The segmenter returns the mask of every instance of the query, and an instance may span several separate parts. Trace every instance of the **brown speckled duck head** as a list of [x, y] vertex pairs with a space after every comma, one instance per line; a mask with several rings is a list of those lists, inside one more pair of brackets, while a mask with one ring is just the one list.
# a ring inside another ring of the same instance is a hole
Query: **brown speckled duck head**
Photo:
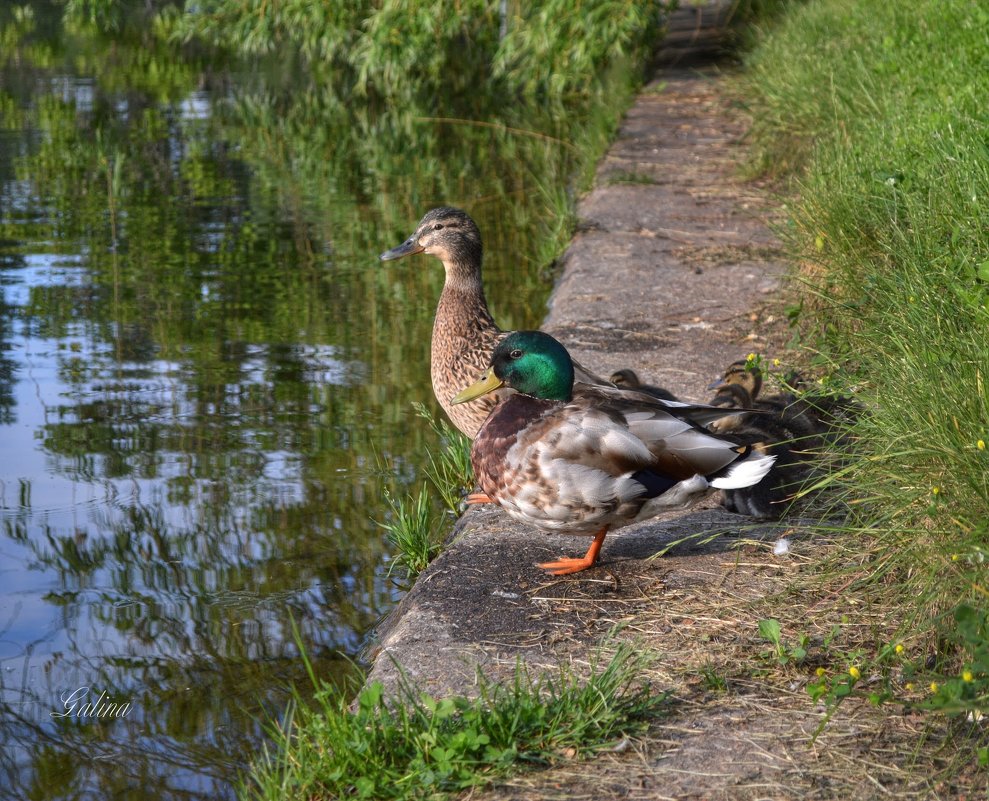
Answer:
[[422, 219], [413, 234], [402, 244], [381, 254], [380, 260], [387, 261], [418, 253], [425, 253], [439, 258], [447, 269], [479, 276], [483, 251], [480, 231], [471, 217], [462, 210], [449, 207], [441, 207], [429, 211]]
[[712, 383], [708, 388], [713, 390], [722, 388], [728, 385], [740, 386], [745, 390], [753, 401], [757, 398], [762, 386], [762, 375], [759, 367], [745, 360], [740, 360], [730, 364], [722, 378]]

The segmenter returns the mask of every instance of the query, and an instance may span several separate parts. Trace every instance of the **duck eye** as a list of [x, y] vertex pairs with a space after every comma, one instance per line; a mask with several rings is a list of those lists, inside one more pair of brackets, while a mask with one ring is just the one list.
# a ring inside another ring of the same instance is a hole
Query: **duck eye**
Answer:
[[514, 359], [518, 359], [522, 357], [523, 353], [520, 349], [515, 349], [510, 352], [510, 358]]
[[433, 226], [434, 231], [435, 230], [440, 230], [444, 227], [442, 223], [438, 223]]

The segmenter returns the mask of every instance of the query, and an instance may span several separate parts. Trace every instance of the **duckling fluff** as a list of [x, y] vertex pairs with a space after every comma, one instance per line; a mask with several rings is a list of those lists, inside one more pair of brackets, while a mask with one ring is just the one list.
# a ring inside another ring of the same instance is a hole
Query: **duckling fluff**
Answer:
[[739, 488], [758, 483], [772, 466], [774, 458], [703, 429], [703, 424], [735, 411], [664, 401], [610, 387], [585, 387], [579, 396], [574, 396], [574, 367], [568, 352], [556, 339], [539, 331], [516, 331], [496, 345], [489, 368], [479, 380], [452, 399], [455, 405], [498, 391], [498, 403], [477, 434], [470, 454], [475, 473], [483, 491], [513, 518], [548, 532], [591, 535], [595, 538], [583, 558], [562, 558], [539, 566], [553, 575], [564, 575], [590, 568], [596, 561], [608, 531], [671, 509], [687, 507], [713, 490]]
[[[755, 365], [740, 359], [729, 365], [722, 378], [710, 385], [709, 389], [716, 389], [716, 394], [709, 404], [726, 408], [735, 408], [740, 413], [720, 419], [710, 427], [720, 433], [729, 433], [746, 424], [753, 425], [775, 436], [780, 441], [800, 441], [801, 447], [811, 447], [819, 444], [817, 437], [821, 431], [820, 423], [807, 406], [791, 393], [786, 392], [768, 396], [759, 396], [763, 383], [761, 370]], [[757, 410], [765, 413], [757, 416], [746, 414], [744, 410]]]
[[[436, 256], [444, 264], [445, 281], [434, 320], [431, 342], [431, 380], [434, 394], [442, 409], [457, 428], [470, 438], [474, 437], [494, 405], [494, 398], [483, 398], [467, 406], [455, 406], [451, 401], [454, 395], [487, 367], [496, 345], [508, 335], [497, 326], [488, 308], [482, 284], [482, 262], [483, 250], [480, 232], [472, 218], [459, 208], [442, 207], [431, 210], [422, 218], [415, 231], [404, 243], [381, 254], [381, 261], [388, 261], [419, 253]], [[603, 379], [576, 364], [578, 383], [607, 384]]]

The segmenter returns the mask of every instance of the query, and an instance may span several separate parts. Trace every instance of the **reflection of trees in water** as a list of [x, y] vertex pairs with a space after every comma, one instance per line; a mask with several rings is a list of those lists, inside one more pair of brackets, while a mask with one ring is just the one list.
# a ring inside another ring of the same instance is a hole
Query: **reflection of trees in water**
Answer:
[[15, 422], [15, 403], [13, 393], [13, 385], [15, 378], [15, 362], [9, 355], [11, 348], [8, 339], [10, 324], [11, 308], [5, 303], [4, 288], [0, 284], [0, 425], [8, 425]]
[[[66, 711], [61, 699], [78, 688], [79, 682], [60, 681], [57, 667], [43, 680], [16, 686], [17, 672], [4, 676], [4, 696], [14, 700], [0, 704], [0, 797], [14, 799], [41, 797], [145, 799], [153, 787], [156, 797], [171, 799], [216, 799], [230, 796], [230, 786], [257, 755], [266, 724], [281, 717], [289, 697], [287, 686], [308, 687], [307, 677], [298, 656], [288, 652], [283, 658], [267, 660], [262, 672], [243, 662], [179, 664], [171, 660], [164, 662], [128, 660], [128, 677], [135, 683], [115, 683], [122, 671], [106, 667], [120, 658], [112, 654], [93, 659], [89, 669], [81, 668], [94, 703], [105, 690], [107, 699], [131, 705], [124, 717], [52, 719], [51, 713]], [[313, 667], [322, 678], [342, 675], [348, 665], [332, 658], [312, 658]]]
[[[430, 96], [373, 112], [304, 77], [246, 88], [218, 68], [175, 58], [173, 48], [118, 39], [110, 60], [99, 41], [75, 30], [71, 47], [54, 31], [22, 47], [3, 84], [35, 89], [14, 103], [25, 143], [4, 179], [17, 178], [31, 213], [15, 223], [0, 217], [0, 238], [41, 243], [70, 266], [34, 287], [16, 313], [30, 336], [60, 343], [50, 357], [65, 393], [47, 409], [41, 443], [58, 478], [106, 489], [106, 500], [76, 511], [74, 522], [53, 522], [26, 501], [1, 532], [53, 586], [39, 605], [56, 626], [24, 645], [23, 668], [3, 672], [0, 717], [0, 748], [0, 784], [19, 797], [111, 797], [216, 798], [229, 791], [230, 775], [257, 752], [259, 707], [282, 713], [287, 685], [308, 686], [292, 633], [292, 620], [321, 677], [346, 673], [334, 653], [356, 654], [360, 638], [393, 602], [394, 587], [382, 577], [384, 490], [400, 495], [413, 482], [436, 437], [411, 413], [412, 400], [429, 401], [428, 352], [432, 313], [444, 277], [438, 263], [424, 258], [382, 268], [376, 254], [406, 238], [425, 209], [443, 203], [466, 205], [486, 235], [486, 282], [498, 317], [506, 326], [534, 326], [543, 315], [545, 257], [532, 245], [563, 218], [560, 204], [580, 160], [562, 140], [589, 121], [587, 109], [527, 109], [506, 98]], [[83, 683], [132, 704], [134, 713], [114, 721], [55, 723], [49, 716], [60, 695]], [[82, 98], [66, 80], [51, 82], [64, 50], [91, 80]], [[221, 87], [223, 100], [201, 116], [185, 114], [185, 102], [202, 88]], [[0, 347], [0, 416], [10, 391]], [[502, 129], [437, 121], [436, 117], [480, 119]], [[0, 305], [0, 345], [14, 312]]]
[[[194, 782], [203, 798], [219, 797], [220, 789], [206, 786], [213, 777], [222, 787], [257, 753], [260, 720], [281, 715], [289, 686], [307, 687], [308, 681], [293, 633], [293, 623], [321, 678], [341, 677], [351, 668], [335, 654], [356, 652], [358, 632], [367, 631], [391, 600], [391, 588], [356, 554], [329, 552], [298, 542], [313, 532], [276, 530], [266, 533], [240, 531], [226, 519], [208, 520], [187, 528], [165, 523], [163, 510], [130, 506], [98, 520], [87, 537], [78, 532], [26, 541], [32, 555], [31, 567], [59, 576], [62, 589], [48, 593], [47, 602], [61, 609], [59, 635], [67, 642], [43, 662], [31, 652], [51, 652], [50, 632], [25, 645], [23, 668], [2, 674], [4, 706], [0, 711], [0, 742], [19, 745], [19, 749], [4, 748], [0, 786], [28, 789], [22, 782], [43, 781], [46, 765], [66, 766], [58, 754], [85, 754], [84, 760], [71, 760], [71, 785], [78, 789], [99, 787], [108, 799], [129, 785], [137, 797], [150, 786], [168, 788], [166, 798], [186, 796], [177, 782]], [[62, 710], [59, 698], [85, 684], [134, 710], [123, 719], [91, 721], [52, 720], [49, 713]], [[16, 759], [28, 759], [33, 768], [25, 773]], [[17, 626], [16, 614], [6, 625]]]

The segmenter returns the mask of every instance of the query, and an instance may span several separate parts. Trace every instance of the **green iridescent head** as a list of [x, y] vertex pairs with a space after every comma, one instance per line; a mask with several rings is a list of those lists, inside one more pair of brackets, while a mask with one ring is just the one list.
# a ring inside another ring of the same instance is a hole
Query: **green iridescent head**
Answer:
[[542, 399], [565, 401], [571, 400], [574, 377], [573, 363], [564, 346], [551, 336], [539, 331], [519, 331], [513, 333], [500, 343], [493, 353], [491, 366], [479, 380], [452, 399], [454, 403], [466, 402], [502, 386], [508, 386], [523, 394]]

